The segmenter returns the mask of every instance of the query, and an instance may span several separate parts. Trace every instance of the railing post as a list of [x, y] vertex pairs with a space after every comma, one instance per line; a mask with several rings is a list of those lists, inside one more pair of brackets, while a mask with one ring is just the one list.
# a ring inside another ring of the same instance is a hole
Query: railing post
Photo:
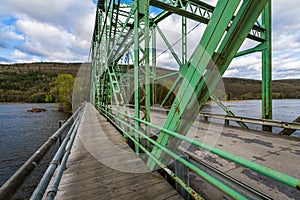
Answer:
[[[188, 185], [189, 185], [189, 168], [182, 163], [177, 160], [175, 162], [175, 175], [183, 181]], [[190, 196], [188, 192], [181, 186], [176, 182], [175, 181], [175, 185], [176, 189], [178, 192], [184, 199], [189, 200], [190, 198]], [[188, 155], [183, 154], [179, 156], [187, 161], [189, 159]]]
[[226, 124], [224, 125], [229, 125], [229, 120], [227, 119], [225, 119], [224, 123]]

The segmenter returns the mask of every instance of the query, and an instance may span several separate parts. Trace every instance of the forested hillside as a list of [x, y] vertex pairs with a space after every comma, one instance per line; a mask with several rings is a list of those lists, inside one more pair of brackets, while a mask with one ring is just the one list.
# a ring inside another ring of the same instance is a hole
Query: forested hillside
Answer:
[[[241, 99], [239, 100], [248, 99], [260, 99], [261, 97], [261, 92], [262, 90], [261, 85], [261, 81], [257, 80], [246, 79], [232, 78], [223, 78], [224, 83], [227, 96], [227, 99], [231, 100], [236, 99]], [[274, 80], [273, 83], [273, 87], [272, 92], [274, 100], [275, 99], [299, 99], [300, 97], [300, 79], [285, 79], [281, 80]]]
[[[53, 80], [56, 77], [60, 74], [70, 74], [75, 78], [79, 68], [84, 64], [80, 63], [32, 63], [30, 64], [0, 65], [0, 102], [45, 102], [47, 96], [50, 92], [50, 84]], [[261, 81], [257, 80], [234, 78], [223, 78], [226, 93], [220, 97], [223, 100], [234, 100], [257, 99], [261, 99]], [[290, 80], [277, 80], [273, 81], [273, 99], [286, 98], [300, 98], [300, 80], [294, 79]], [[157, 87], [156, 103], [161, 103], [169, 89], [176, 79], [178, 75], [174, 75], [166, 79], [162, 79], [156, 82], [161, 85]], [[157, 72], [157, 76], [163, 75], [167, 73], [172, 73], [172, 70], [158, 69]], [[174, 94], [170, 96], [174, 99]], [[169, 103], [173, 101], [170, 99]]]
[[30, 64], [22, 64], [4, 65], [0, 65], [0, 102], [31, 102], [38, 103], [45, 102], [46, 95], [50, 92], [50, 84], [53, 80], [59, 74], [70, 74], [75, 77], [79, 68], [83, 64], [79, 63], [70, 63], [72, 64], [64, 63], [32, 63]]

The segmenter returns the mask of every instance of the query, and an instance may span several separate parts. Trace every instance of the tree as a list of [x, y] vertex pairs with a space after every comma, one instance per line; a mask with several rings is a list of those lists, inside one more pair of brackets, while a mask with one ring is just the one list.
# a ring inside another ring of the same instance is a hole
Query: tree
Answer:
[[68, 112], [72, 111], [72, 97], [73, 85], [75, 81], [75, 79], [72, 75], [68, 74], [60, 74], [55, 78], [54, 78], [50, 85], [51, 85], [51, 91], [52, 95], [55, 99], [56, 102], [59, 103], [59, 110], [64, 112]]
[[49, 93], [45, 95], [45, 100], [44, 98], [45, 103], [53, 103], [54, 102], [53, 97], [51, 93]]

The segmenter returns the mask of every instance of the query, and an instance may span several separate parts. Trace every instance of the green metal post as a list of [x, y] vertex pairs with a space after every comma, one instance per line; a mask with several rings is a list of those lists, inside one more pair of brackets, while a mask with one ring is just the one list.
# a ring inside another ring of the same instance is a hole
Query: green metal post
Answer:
[[[272, 47], [271, 28], [272, 30], [271, 23], [271, 0], [269, 0], [262, 14], [262, 24], [265, 28], [266, 31], [265, 36], [266, 41], [264, 43], [266, 43], [265, 48], [262, 52], [262, 118], [265, 119], [272, 119]], [[263, 130], [266, 131], [272, 132], [272, 127], [270, 126], [263, 126]]]
[[[144, 54], [145, 58], [145, 120], [148, 122], [150, 122], [150, 109], [151, 99], [150, 80], [150, 28], [150, 24], [149, 19], [150, 21], [149, 8], [149, 0], [144, 0], [145, 14], [144, 18], [145, 24], [145, 29], [144, 27], [145, 35], [145, 50]], [[150, 127], [148, 126], [146, 126], [146, 135], [149, 136], [150, 136]], [[147, 148], [150, 148], [150, 143], [147, 139]]]
[[[137, 9], [134, 15], [134, 113], [136, 114], [134, 114], [136, 118], [140, 118], [140, 115], [139, 110], [140, 112], [139, 103], [139, 10], [138, 12], [139, 4], [139, 0], [135, 0], [136, 7]], [[135, 129], [139, 130], [139, 122], [137, 121], [135, 121]], [[139, 149], [138, 145], [135, 145], [135, 148], [136, 154], [139, 154]], [[135, 140], [138, 141], [139, 141], [139, 137], [137, 133], [135, 133]]]
[[156, 75], [156, 29], [154, 25], [152, 28], [152, 105], [155, 105], [156, 101], [156, 87], [155, 83]]

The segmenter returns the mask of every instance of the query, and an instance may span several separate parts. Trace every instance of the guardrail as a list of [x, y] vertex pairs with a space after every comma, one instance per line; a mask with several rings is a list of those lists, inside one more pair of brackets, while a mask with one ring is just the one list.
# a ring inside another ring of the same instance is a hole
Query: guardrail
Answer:
[[64, 171], [65, 170], [67, 161], [70, 154], [71, 149], [73, 145], [82, 116], [83, 112], [80, 112], [77, 116], [74, 122], [68, 132], [66, 136], [55, 155], [39, 183], [31, 197], [30, 200], [38, 200], [42, 199], [51, 180], [57, 168], [58, 170], [53, 183], [52, 186], [47, 194], [47, 200], [54, 199], [56, 194], [59, 184]]
[[[241, 127], [248, 129], [250, 129], [249, 127], [244, 124], [244, 123], [255, 124], [264, 126], [268, 126], [282, 128], [284, 129], [278, 134], [281, 135], [287, 135], [289, 136], [293, 134], [296, 130], [300, 130], [300, 116], [297, 118], [292, 122], [288, 122], [275, 120], [265, 119], [252, 118], [237, 116], [233, 116], [217, 114], [205, 113], [199, 113], [199, 116], [203, 117], [204, 121], [208, 121], [208, 118], [211, 118], [224, 120], [224, 124], [229, 125], [229, 121], [233, 121], [238, 123]], [[167, 109], [155, 107], [151, 107], [151, 111], [166, 113], [170, 111]], [[125, 105], [132, 108], [133, 108], [133, 105], [129, 104]], [[241, 126], [240, 122], [244, 125]]]
[[[50, 137], [18, 170], [1, 186], [0, 191], [0, 199], [11, 199], [13, 196], [17, 191], [22, 184], [31, 173], [36, 167], [38, 164], [44, 157], [51, 148], [59, 141], [62, 136], [62, 135], [65, 130], [74, 120], [74, 118], [76, 118], [75, 122], [78, 121], [78, 118], [81, 113], [83, 109], [83, 105]], [[62, 147], [63, 146], [65, 141], [68, 140], [68, 136], [67, 136], [60, 147]], [[74, 122], [71, 128], [74, 127]]]
[[[204, 117], [204, 121], [208, 121], [208, 117], [209, 118], [221, 119], [225, 121], [225, 124], [229, 125], [229, 121], [241, 122], [246, 123], [256, 124], [260, 125], [276, 127], [287, 129], [296, 130], [300, 130], [300, 123], [292, 122], [286, 122], [274, 120], [264, 119], [251, 118], [235, 116], [222, 115], [218, 114], [202, 113], [200, 113], [200, 116]], [[285, 135], [291, 135], [292, 133], [293, 132], [289, 132], [289, 134], [282, 134]]]
[[[134, 117], [121, 112], [112, 108], [105, 109], [101, 107], [96, 108], [125, 135], [124, 137], [128, 138], [144, 152], [149, 157], [168, 174], [191, 195], [194, 199], [203, 199], [198, 193], [180, 178], [163, 163], [152, 154], [151, 150], [141, 144], [139, 140], [136, 139], [136, 133], [141, 138], [145, 139], [153, 145], [159, 148], [159, 150], [181, 163], [194, 173], [207, 181], [226, 194], [236, 199], [248, 199], [247, 195], [238, 192], [221, 182], [202, 170], [198, 167], [173, 151], [162, 145], [152, 138], [136, 128], [126, 121], [129, 119], [138, 122], [155, 129], [163, 132], [179, 140], [187, 142], [192, 145], [208, 151], [225, 159], [233, 162], [268, 177], [280, 182], [293, 188], [300, 190], [300, 180], [285, 174], [240, 157], [205, 144], [164, 128]], [[260, 198], [267, 199], [266, 197], [260, 196]], [[122, 128], [121, 124], [127, 129]]]

